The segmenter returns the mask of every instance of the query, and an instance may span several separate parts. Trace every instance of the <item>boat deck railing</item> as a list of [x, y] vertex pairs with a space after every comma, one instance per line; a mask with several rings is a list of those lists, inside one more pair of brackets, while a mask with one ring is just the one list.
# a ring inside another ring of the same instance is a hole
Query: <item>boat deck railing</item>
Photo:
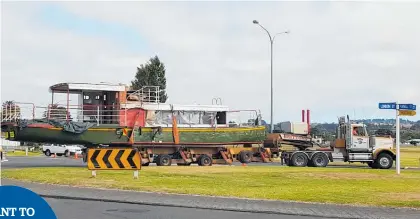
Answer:
[[132, 100], [144, 102], [153, 103], [159, 103], [160, 101], [160, 95], [161, 91], [159, 86], [143, 86], [142, 88], [127, 95], [127, 99], [128, 101]]
[[[61, 121], [70, 121], [95, 123], [98, 125], [108, 125], [131, 126], [134, 118], [132, 112], [129, 107], [124, 107], [125, 104], [115, 105], [81, 105], [51, 104], [47, 106], [39, 106], [29, 103], [15, 103], [7, 106], [3, 106], [1, 113], [1, 122], [15, 122], [19, 120], [32, 120], [37, 119]], [[184, 112], [175, 112], [177, 119], [177, 125], [180, 127], [250, 127], [261, 125], [261, 120], [260, 113], [255, 110], [236, 110], [226, 112], [226, 123], [218, 123], [215, 112], [211, 113], [207, 112]], [[146, 119], [146, 126], [172, 127], [172, 120], [170, 112], [158, 112], [151, 118]]]
[[31, 103], [16, 102], [12, 101], [8, 101], [2, 105], [1, 111], [0, 113], [1, 123], [10, 122], [15, 122], [21, 119], [31, 119], [35, 118], [35, 108], [36, 110], [35, 104]]

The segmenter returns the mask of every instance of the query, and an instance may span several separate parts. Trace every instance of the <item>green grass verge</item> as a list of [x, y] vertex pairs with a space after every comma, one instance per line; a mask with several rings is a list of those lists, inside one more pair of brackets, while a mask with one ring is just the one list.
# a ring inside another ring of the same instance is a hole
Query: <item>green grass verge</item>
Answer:
[[[10, 157], [17, 156], [26, 156], [26, 152], [24, 151], [8, 151], [6, 155], [7, 157], [12, 156]], [[28, 150], [28, 156], [39, 156], [43, 154], [40, 152], [29, 152]]]
[[223, 166], [201, 167], [197, 166], [181, 167], [160, 167], [150, 166], [143, 167], [140, 173], [140, 179], [136, 180], [132, 178], [132, 171], [97, 171], [97, 178], [91, 178], [91, 172], [85, 168], [32, 168], [3, 170], [1, 175], [5, 178], [44, 183], [103, 188], [108, 188], [143, 191], [154, 191], [174, 193], [255, 198], [261, 199], [284, 200], [362, 205], [379, 206], [410, 207], [420, 208], [420, 171], [412, 170], [403, 170], [401, 175], [397, 176], [394, 170], [385, 170], [353, 168], [306, 168], [267, 166]]

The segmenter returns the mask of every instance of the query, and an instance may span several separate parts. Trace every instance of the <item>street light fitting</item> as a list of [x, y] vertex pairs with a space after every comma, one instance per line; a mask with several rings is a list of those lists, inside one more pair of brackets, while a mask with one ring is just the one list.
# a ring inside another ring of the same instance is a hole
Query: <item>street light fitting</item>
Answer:
[[254, 25], [255, 24], [259, 24], [260, 23], [256, 20], [253, 20]]

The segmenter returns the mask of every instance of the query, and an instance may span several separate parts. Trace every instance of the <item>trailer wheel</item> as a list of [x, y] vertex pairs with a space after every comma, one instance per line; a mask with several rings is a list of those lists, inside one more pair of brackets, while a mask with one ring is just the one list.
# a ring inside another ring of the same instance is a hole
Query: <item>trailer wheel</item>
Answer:
[[171, 157], [168, 155], [158, 155], [157, 158], [157, 163], [156, 161], [157, 166], [170, 166], [172, 161]]
[[314, 155], [313, 155], [310, 163], [315, 167], [325, 167], [327, 166], [329, 161], [327, 156], [326, 154], [321, 152], [322, 153], [317, 153]]
[[385, 153], [381, 153], [377, 158], [375, 161], [375, 164], [378, 168], [383, 169], [387, 169], [391, 168], [393, 164], [393, 160], [391, 156], [390, 155]]
[[308, 160], [308, 159], [307, 155], [302, 152], [298, 152], [294, 154], [293, 154], [291, 158], [291, 164], [294, 166], [300, 167], [304, 167], [307, 166]]
[[212, 164], [212, 158], [209, 156], [205, 154], [204, 154], [200, 156], [198, 160], [198, 165], [201, 166], [211, 166]]
[[250, 163], [252, 161], [253, 153], [250, 151], [241, 151], [239, 155], [240, 157], [240, 162], [243, 163]]

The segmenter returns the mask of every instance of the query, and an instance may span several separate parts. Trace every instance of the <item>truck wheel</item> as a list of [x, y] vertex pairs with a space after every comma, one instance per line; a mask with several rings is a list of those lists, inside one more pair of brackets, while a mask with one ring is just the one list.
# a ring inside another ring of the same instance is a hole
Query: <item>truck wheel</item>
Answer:
[[198, 165], [201, 166], [211, 166], [212, 164], [212, 158], [209, 156], [205, 154], [204, 154], [200, 156], [198, 160]]
[[250, 163], [252, 161], [252, 157], [253, 155], [251, 151], [241, 151], [239, 155], [240, 157], [240, 162], [243, 163]]
[[368, 166], [374, 169], [377, 169], [378, 168], [376, 163], [374, 162], [368, 162], [368, 164], [367, 162]]
[[325, 167], [327, 166], [329, 161], [328, 162], [328, 158], [326, 154], [324, 153], [317, 153], [312, 157], [311, 162], [308, 162], [315, 167]]
[[49, 157], [50, 155], [51, 157], [51, 154], [50, 150], [47, 149], [45, 152], [45, 155]]
[[294, 154], [293, 154], [291, 158], [291, 162], [293, 166], [302, 167], [308, 166], [307, 165], [308, 161], [308, 157], [302, 152], [298, 152]]
[[149, 166], [150, 162], [148, 162], [143, 164], [141, 165], [143, 166]]
[[172, 161], [171, 157], [168, 155], [158, 155], [156, 164], [158, 165], [156, 166], [170, 166]]
[[70, 153], [67, 149], [64, 153], [65, 158], [66, 157], [69, 157], [70, 155]]
[[391, 168], [393, 164], [393, 160], [391, 156], [385, 153], [381, 153], [377, 158], [375, 161], [375, 164], [381, 169], [387, 169]]

